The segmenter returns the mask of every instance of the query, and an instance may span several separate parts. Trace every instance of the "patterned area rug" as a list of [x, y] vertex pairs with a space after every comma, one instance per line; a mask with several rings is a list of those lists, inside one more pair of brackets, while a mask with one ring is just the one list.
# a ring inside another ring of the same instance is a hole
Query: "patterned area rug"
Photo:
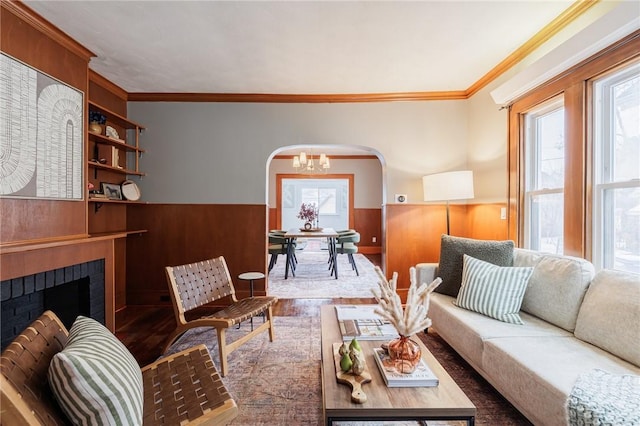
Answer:
[[[230, 424], [243, 426], [256, 425], [323, 425], [322, 410], [320, 364], [320, 317], [275, 317], [276, 337], [275, 342], [269, 342], [268, 333], [264, 333], [251, 340], [229, 355], [229, 374], [222, 379], [239, 406], [239, 416]], [[530, 425], [525, 419], [485, 381], [466, 364], [439, 336], [430, 332], [428, 336], [421, 333], [421, 339], [477, 407], [476, 425]], [[203, 342], [207, 346], [217, 367], [219, 362], [215, 331], [209, 328], [197, 328], [187, 332], [168, 350], [167, 355]], [[234, 340], [248, 331], [250, 324], [246, 321], [239, 329], [233, 328], [227, 332], [228, 339]], [[461, 422], [430, 422], [428, 426], [459, 426]], [[368, 422], [366, 425], [407, 425], [407, 422]], [[365, 426], [363, 422], [342, 422], [340, 426]]]
[[378, 287], [378, 278], [374, 271], [374, 265], [363, 255], [359, 253], [355, 254], [354, 258], [358, 268], [359, 277], [352, 268], [346, 255], [338, 255], [338, 280], [331, 276], [328, 267], [328, 251], [315, 251], [306, 249], [296, 251], [298, 262], [295, 278], [290, 274], [288, 279], [284, 279], [286, 261], [284, 256], [279, 256], [276, 265], [269, 274], [269, 280], [268, 291], [269, 295], [290, 299], [301, 298], [365, 298], [372, 297], [370, 289]]

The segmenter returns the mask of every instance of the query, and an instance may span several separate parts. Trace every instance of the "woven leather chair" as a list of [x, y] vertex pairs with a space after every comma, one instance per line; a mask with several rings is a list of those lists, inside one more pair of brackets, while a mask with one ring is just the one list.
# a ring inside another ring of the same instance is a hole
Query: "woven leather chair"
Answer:
[[[214, 425], [227, 424], [239, 414], [236, 404], [227, 391], [204, 344], [194, 347], [158, 360], [142, 369], [144, 392], [143, 425], [169, 424], [192, 425]], [[8, 425], [67, 425], [69, 421], [59, 406], [48, 384], [47, 375], [50, 362], [54, 355], [62, 350], [68, 339], [68, 332], [63, 324], [53, 312], [47, 311], [22, 332], [3, 352], [0, 359], [1, 423]]]
[[[270, 341], [274, 340], [274, 332], [272, 312], [272, 307], [277, 301], [277, 297], [267, 296], [258, 296], [237, 300], [235, 290], [224, 257], [220, 256], [209, 260], [173, 267], [166, 267], [166, 272], [173, 304], [177, 327], [167, 340], [165, 350], [180, 336], [189, 329], [197, 327], [212, 327], [216, 328], [221, 368], [221, 375], [225, 376], [228, 372], [227, 355], [256, 335], [268, 329]], [[226, 329], [260, 314], [265, 315], [265, 322], [247, 334], [227, 345], [226, 340]], [[227, 297], [231, 299], [231, 304], [209, 316], [204, 316], [191, 320], [184, 318], [186, 313], [207, 304]]]

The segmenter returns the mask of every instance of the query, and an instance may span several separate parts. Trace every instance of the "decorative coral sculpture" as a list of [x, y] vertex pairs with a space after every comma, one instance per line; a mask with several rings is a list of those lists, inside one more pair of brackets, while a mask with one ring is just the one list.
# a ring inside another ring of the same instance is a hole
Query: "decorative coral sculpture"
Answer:
[[371, 290], [379, 305], [375, 312], [392, 323], [398, 332], [400, 336], [408, 337], [431, 326], [431, 319], [427, 317], [431, 293], [443, 281], [438, 276], [429, 286], [425, 283], [417, 284], [416, 271], [414, 267], [410, 267], [410, 286], [408, 291], [406, 304], [404, 309], [400, 298], [397, 292], [397, 272], [394, 272], [391, 280], [387, 280], [380, 268], [376, 266], [375, 271], [380, 278], [379, 287], [379, 291], [375, 289]]

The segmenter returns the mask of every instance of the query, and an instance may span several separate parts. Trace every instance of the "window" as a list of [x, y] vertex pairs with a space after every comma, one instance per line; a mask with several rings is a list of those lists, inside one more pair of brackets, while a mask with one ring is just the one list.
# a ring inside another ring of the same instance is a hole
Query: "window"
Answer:
[[[508, 235], [520, 247], [536, 248], [584, 258], [594, 263], [595, 268], [615, 268], [640, 272], [639, 252], [640, 190], [640, 114], [639, 99], [640, 35], [633, 33], [517, 99], [509, 108], [509, 208]], [[554, 106], [558, 131], [553, 134]], [[546, 141], [546, 135], [557, 137], [557, 141]], [[553, 101], [562, 97], [562, 104], [554, 105]], [[562, 121], [565, 129], [558, 127]], [[554, 143], [559, 149], [553, 151]]]
[[317, 205], [320, 215], [334, 215], [338, 213], [337, 210], [336, 198], [337, 188], [306, 187], [301, 187], [302, 203]]
[[564, 138], [564, 111], [563, 102], [560, 98], [544, 104], [525, 114], [525, 123], [526, 127], [525, 142], [525, 246], [531, 249], [560, 254], [563, 252], [564, 174], [565, 147]]
[[593, 166], [594, 188], [594, 236], [593, 241], [594, 261], [597, 267], [622, 270], [640, 273], [640, 63], [637, 63], [595, 81], [593, 87], [593, 106], [594, 162]]
[[282, 229], [298, 228], [302, 225], [300, 220], [297, 216], [300, 210], [301, 204], [315, 204], [319, 211], [318, 226], [323, 227], [330, 227], [336, 229], [346, 229], [350, 227], [350, 212], [352, 201], [350, 193], [352, 186], [352, 178], [325, 177], [312, 179], [295, 177], [291, 178], [281, 177], [276, 179], [281, 189], [280, 194], [280, 217]]

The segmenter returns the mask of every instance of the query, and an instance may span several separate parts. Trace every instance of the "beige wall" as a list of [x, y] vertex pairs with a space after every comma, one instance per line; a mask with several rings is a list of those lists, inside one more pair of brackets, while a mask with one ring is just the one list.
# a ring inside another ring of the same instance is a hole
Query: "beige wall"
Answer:
[[165, 103], [129, 103], [129, 113], [133, 120], [144, 123], [148, 130], [141, 135], [141, 143], [148, 150], [141, 159], [141, 167], [148, 175], [139, 182], [144, 201], [168, 203], [213, 203], [246, 204], [266, 203], [267, 175], [269, 158], [282, 147], [301, 144], [326, 145], [354, 145], [370, 148], [381, 155], [384, 166], [382, 190], [387, 192], [381, 202], [392, 202], [395, 193], [408, 194], [410, 202], [422, 202], [421, 178], [424, 174], [467, 167], [467, 101], [417, 102], [334, 104]]

